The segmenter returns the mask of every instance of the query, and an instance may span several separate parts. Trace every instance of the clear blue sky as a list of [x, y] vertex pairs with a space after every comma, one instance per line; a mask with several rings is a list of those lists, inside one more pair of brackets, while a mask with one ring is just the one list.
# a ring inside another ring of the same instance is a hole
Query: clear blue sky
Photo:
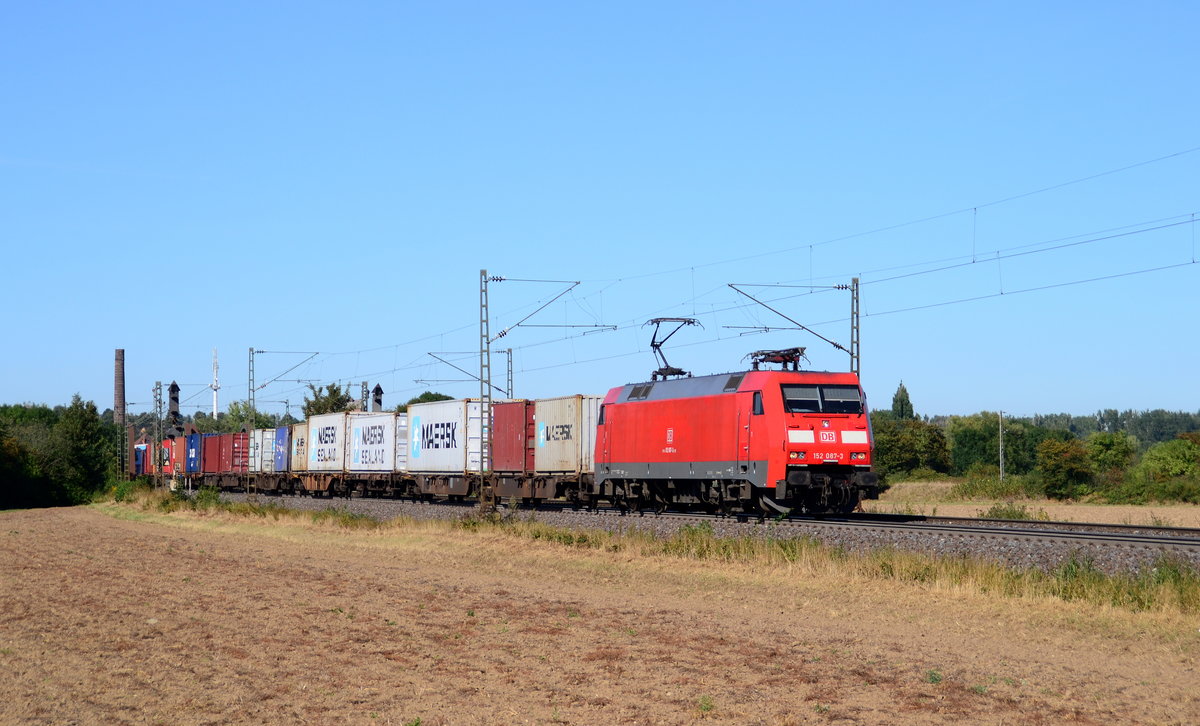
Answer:
[[[130, 410], [148, 409], [154, 380], [181, 382], [189, 410], [209, 405], [212, 349], [221, 360], [221, 406], [246, 396], [248, 348], [321, 353], [255, 394], [269, 411], [302, 401], [304, 380], [381, 383], [390, 406], [428, 389], [478, 396], [478, 386], [428, 353], [477, 369], [480, 269], [509, 278], [582, 282], [527, 322], [542, 325], [614, 324], [618, 331], [519, 326], [493, 346], [513, 349], [517, 396], [593, 393], [646, 377], [654, 367], [647, 318], [694, 315], [704, 326], [680, 331], [666, 349], [671, 364], [702, 374], [738, 369], [750, 350], [806, 345], [813, 369], [845, 370], [848, 356], [806, 332], [746, 330], [789, 323], [731, 290], [728, 283], [829, 286], [862, 279], [862, 378], [874, 405], [886, 407], [903, 379], [920, 414], [1095, 412], [1099, 408], [1200, 410], [1196, 213], [1200, 211], [1200, 46], [1196, 3], [416, 2], [289, 3], [6, 3], [0, 11], [0, 232], [4, 253], [0, 290], [7, 318], [0, 402], [66, 403], [74, 392], [111, 408], [113, 350], [126, 349]], [[798, 288], [744, 288], [826, 337], [849, 346], [849, 293]], [[555, 283], [504, 282], [489, 286], [493, 333], [514, 324], [566, 287]], [[275, 351], [256, 356], [257, 381], [266, 383], [307, 356]], [[501, 383], [506, 357], [495, 354], [492, 368]]]

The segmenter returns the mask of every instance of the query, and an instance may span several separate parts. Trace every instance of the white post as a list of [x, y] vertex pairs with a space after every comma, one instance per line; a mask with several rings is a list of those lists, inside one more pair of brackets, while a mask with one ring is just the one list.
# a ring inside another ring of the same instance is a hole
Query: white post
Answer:
[[1003, 482], [1004, 478], [1004, 460], [1003, 437], [1003, 412], [1002, 409], [999, 413], [999, 461], [1000, 481]]

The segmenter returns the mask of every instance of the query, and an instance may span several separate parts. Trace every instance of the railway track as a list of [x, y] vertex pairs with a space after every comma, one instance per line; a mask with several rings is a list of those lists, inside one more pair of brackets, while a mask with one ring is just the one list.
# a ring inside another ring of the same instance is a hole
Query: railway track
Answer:
[[[1200, 529], [1092, 523], [957, 518], [914, 515], [862, 513], [824, 517], [802, 516], [761, 519], [753, 515], [720, 516], [694, 512], [622, 513], [615, 508], [602, 507], [595, 510], [576, 510], [564, 502], [546, 502], [535, 509], [500, 507], [500, 513], [512, 517], [530, 516], [551, 525], [619, 531], [646, 531], [668, 535], [685, 526], [707, 525], [718, 536], [752, 536], [769, 532], [770, 536], [812, 537], [843, 548], [890, 547], [944, 554], [994, 556], [1016, 551], [1019, 556], [999, 558], [1023, 563], [1060, 560], [1049, 552], [1101, 561], [1116, 559], [1144, 562], [1162, 555], [1175, 555], [1200, 567]], [[460, 518], [477, 509], [475, 502], [434, 502], [365, 498], [330, 500], [297, 496], [263, 497], [259, 500], [280, 501], [294, 508], [313, 509], [340, 507], [382, 519], [404, 516], [423, 518]], [[245, 494], [225, 494], [226, 499], [246, 499]]]
[[1106, 547], [1123, 547], [1144, 548], [1165, 552], [1194, 553], [1200, 556], [1200, 529], [1147, 527], [1090, 523], [1054, 522], [1034, 522], [1026, 520], [966, 520], [959, 518], [942, 518], [925, 517], [910, 521], [899, 521], [862, 518], [837, 520], [823, 519], [803, 520], [803, 527], [867, 527], [881, 531], [914, 532], [942, 537], [973, 538], [990, 538], [1004, 540], [1018, 540], [1076, 546], [1083, 548]]

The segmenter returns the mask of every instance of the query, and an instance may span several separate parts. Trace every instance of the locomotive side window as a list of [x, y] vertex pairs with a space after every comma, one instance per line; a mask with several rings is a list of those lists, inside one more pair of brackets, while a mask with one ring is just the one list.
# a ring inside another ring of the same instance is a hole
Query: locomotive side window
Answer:
[[814, 386], [791, 384], [782, 384], [782, 389], [786, 413], [819, 413], [821, 409], [818, 388]]
[[829, 413], [858, 414], [863, 413], [863, 408], [860, 389], [856, 386], [838, 385], [827, 385], [821, 387], [822, 404], [822, 412]]
[[629, 394], [627, 400], [642, 400], [647, 398], [654, 384], [652, 383], [648, 383], [633, 387]]
[[605, 425], [605, 406], [601, 405], [599, 409], [597, 425]]
[[754, 415], [762, 415], [764, 412], [763, 408], [762, 393], [761, 391], [755, 391], [753, 396], [752, 413]]

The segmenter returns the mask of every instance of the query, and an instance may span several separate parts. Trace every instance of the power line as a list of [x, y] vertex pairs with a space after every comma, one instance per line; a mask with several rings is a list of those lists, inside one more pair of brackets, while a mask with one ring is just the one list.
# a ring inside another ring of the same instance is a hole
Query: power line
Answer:
[[904, 308], [875, 313], [865, 313], [864, 316], [873, 317], [940, 307], [982, 300], [992, 298], [1010, 296], [1020, 294], [1126, 277], [1179, 268], [1197, 264], [1195, 260], [1167, 265], [1065, 282], [1049, 284], [1005, 292], [1000, 292]]
[[[991, 255], [981, 258], [974, 249], [971, 257], [946, 258], [888, 268], [881, 268], [869, 272], [884, 272], [889, 270], [909, 268], [925, 264], [944, 262], [954, 263], [934, 268], [873, 280], [864, 280], [863, 285], [893, 281], [965, 267], [970, 265], [1044, 253], [1118, 238], [1129, 237], [1188, 224], [1192, 225], [1193, 249], [1191, 261], [1195, 261], [1194, 243], [1195, 231], [1195, 213], [1179, 215], [1101, 230], [1099, 233], [1110, 232], [1116, 233], [1078, 239], [1085, 235], [1075, 235], [1037, 242], [996, 249]], [[1011, 295], [1135, 275], [1180, 267], [1190, 263], [1176, 264], [1061, 283], [959, 299], [919, 306], [914, 306], [876, 313], [863, 313], [868, 316], [873, 315], [878, 316], [969, 302], [1001, 296], [1006, 294]], [[1124, 170], [1195, 151], [1200, 148], [1198, 148], [1148, 161], [1077, 180], [992, 202], [980, 206], [987, 206], [1033, 194]], [[425, 366], [416, 363], [416, 359], [407, 365], [365, 373], [358, 373], [346, 378], [347, 380], [394, 374], [404, 371], [418, 369]], [[596, 331], [590, 329], [587, 333], [570, 335], [515, 346], [513, 350], [525, 350], [579, 338]], [[328, 357], [375, 352], [388, 349], [397, 349], [409, 343], [398, 343], [357, 351], [349, 351], [340, 353], [322, 354]], [[625, 325], [605, 326], [605, 330], [612, 332], [627, 330], [639, 327], [639, 321], [645, 318], [646, 313], [630, 319]], [[774, 298], [771, 302], [777, 302], [829, 291], [823, 286], [809, 286], [815, 288], [805, 293]], [[416, 342], [430, 340], [474, 327], [466, 325], [441, 333], [415, 339]], [[705, 315], [714, 316], [719, 313], [748, 308], [748, 305], [733, 305], [724, 307], [710, 309]], [[619, 355], [599, 358], [573, 363], [551, 365], [550, 368], [611, 359]], [[707, 296], [721, 287], [716, 287], [704, 293], [701, 297]], [[548, 367], [525, 369], [528, 372], [544, 370]], [[668, 311], [672, 308], [659, 309], [656, 313]], [[826, 322], [845, 322], [844, 319]], [[698, 298], [694, 296], [691, 302], [694, 303]], [[547, 305], [542, 305], [538, 310], [544, 309]], [[289, 391], [298, 391], [303, 389], [297, 388]], [[1145, 227], [1148, 223], [1156, 226]], [[679, 304], [686, 305], [688, 300]], [[561, 282], [548, 280], [543, 282]]]
[[[620, 278], [611, 282], [620, 282], [726, 264], [750, 260], [838, 243], [938, 220], [1022, 199], [1153, 164], [1191, 154], [1200, 151], [1200, 145], [1180, 151], [1082, 177], [994, 200], [858, 232], [826, 239], [821, 241], [795, 245], [790, 247], [690, 266]], [[593, 280], [589, 282], [608, 282], [611, 280]]]

